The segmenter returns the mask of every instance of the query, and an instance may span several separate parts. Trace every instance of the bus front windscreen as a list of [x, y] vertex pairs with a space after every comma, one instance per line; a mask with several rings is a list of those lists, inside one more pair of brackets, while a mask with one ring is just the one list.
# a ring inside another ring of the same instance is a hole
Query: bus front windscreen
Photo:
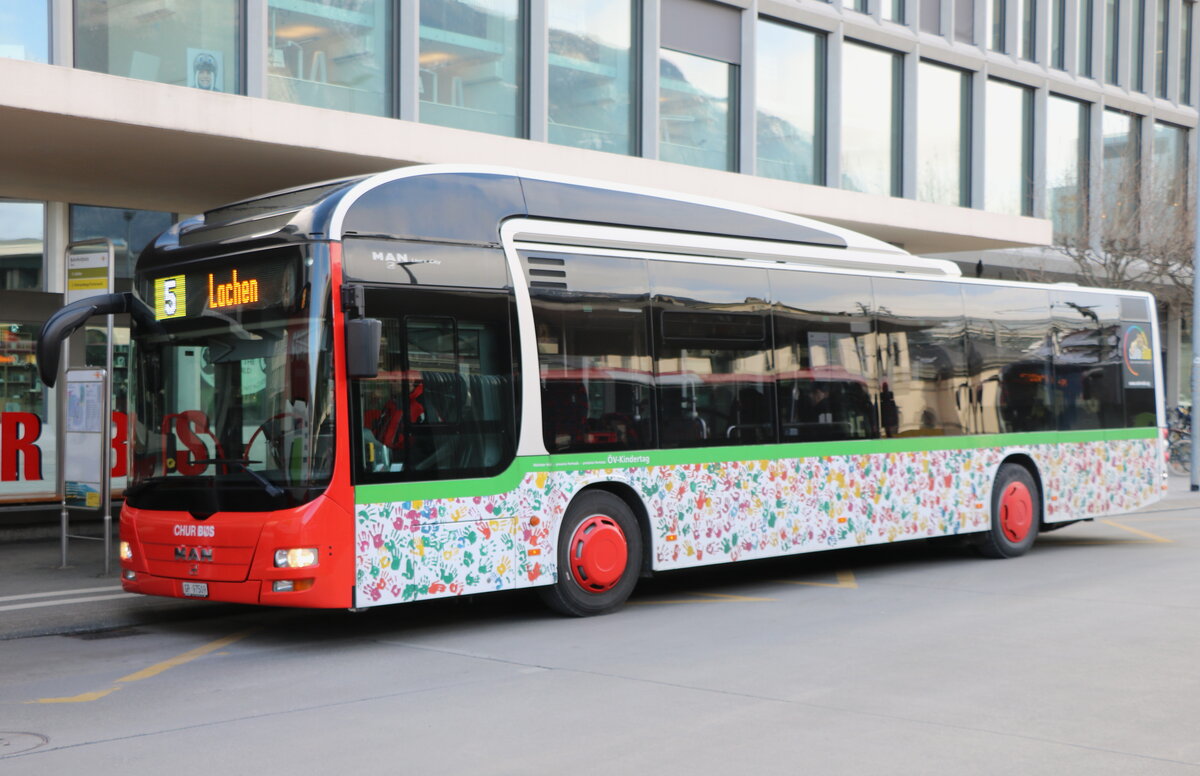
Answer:
[[186, 510], [200, 517], [219, 511], [263, 511], [295, 506], [318, 496], [329, 482], [333, 464], [333, 382], [328, 251], [321, 245], [266, 250], [138, 272], [137, 294], [154, 315], [134, 326], [131, 398], [132, 477], [125, 495], [130, 506], [149, 509]]

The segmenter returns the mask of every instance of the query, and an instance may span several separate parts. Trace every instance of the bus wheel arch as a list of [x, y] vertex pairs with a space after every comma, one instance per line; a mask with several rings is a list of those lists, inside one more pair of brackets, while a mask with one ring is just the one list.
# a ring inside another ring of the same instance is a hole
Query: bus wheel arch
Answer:
[[1044, 517], [1043, 488], [1035, 463], [1025, 455], [1014, 455], [1006, 459], [998, 467], [990, 496], [991, 522], [989, 529], [979, 534], [975, 547], [983, 556], [994, 558], [1013, 558], [1027, 553], [1036, 539]]
[[581, 489], [571, 501], [564, 513], [557, 540], [557, 579], [555, 583], [538, 589], [543, 601], [557, 613], [572, 616], [588, 616], [609, 613], [619, 608], [630, 595], [647, 563], [647, 526], [640, 501], [620, 483], [602, 483]]

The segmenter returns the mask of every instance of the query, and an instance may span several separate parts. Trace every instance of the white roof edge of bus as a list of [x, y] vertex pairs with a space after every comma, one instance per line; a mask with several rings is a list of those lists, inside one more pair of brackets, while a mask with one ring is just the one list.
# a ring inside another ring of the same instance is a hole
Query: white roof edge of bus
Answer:
[[702, 205], [706, 205], [808, 227], [840, 237], [847, 242], [847, 249], [888, 255], [898, 266], [911, 262], [911, 266], [951, 276], [960, 276], [961, 272], [955, 262], [939, 259], [919, 258], [898, 247], [855, 231], [796, 215], [719, 199], [680, 194], [666, 190], [615, 183], [595, 179], [567, 176], [502, 166], [481, 165], [434, 164], [405, 167], [372, 175], [356, 183], [342, 198], [335, 209], [330, 221], [330, 239], [340, 240], [345, 217], [353, 204], [367, 192], [380, 185], [404, 178], [435, 174], [460, 173], [495, 174], [551, 182], [595, 187], [620, 192], [653, 196]]
[[676, 254], [684, 256], [750, 260], [775, 265], [782, 263], [813, 268], [880, 272], [928, 277], [959, 278], [959, 273], [951, 274], [937, 261], [913, 256], [899, 265], [894, 257], [871, 252], [798, 243], [770, 242], [742, 237], [729, 237], [687, 232], [669, 232], [653, 229], [555, 221], [533, 218], [513, 218], [502, 227], [502, 239], [509, 238], [520, 247], [562, 247], [593, 248], [611, 251], [652, 252], [657, 255]]

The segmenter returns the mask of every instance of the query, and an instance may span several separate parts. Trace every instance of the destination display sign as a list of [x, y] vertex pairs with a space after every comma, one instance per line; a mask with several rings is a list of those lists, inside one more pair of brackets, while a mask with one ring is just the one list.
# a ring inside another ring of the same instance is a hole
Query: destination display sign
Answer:
[[211, 311], [229, 314], [241, 311], [280, 307], [291, 309], [300, 301], [297, 297], [300, 287], [300, 263], [294, 259], [269, 261], [259, 259], [252, 262], [147, 278], [143, 289], [149, 297], [156, 321], [201, 317]]

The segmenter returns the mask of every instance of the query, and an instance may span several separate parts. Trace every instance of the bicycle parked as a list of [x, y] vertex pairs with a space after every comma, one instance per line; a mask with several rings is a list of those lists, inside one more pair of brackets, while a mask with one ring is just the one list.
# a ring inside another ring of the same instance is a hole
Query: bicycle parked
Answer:
[[1171, 473], [1179, 475], [1186, 475], [1191, 473], [1191, 414], [1190, 407], [1176, 407], [1170, 411], [1168, 419], [1168, 465]]

